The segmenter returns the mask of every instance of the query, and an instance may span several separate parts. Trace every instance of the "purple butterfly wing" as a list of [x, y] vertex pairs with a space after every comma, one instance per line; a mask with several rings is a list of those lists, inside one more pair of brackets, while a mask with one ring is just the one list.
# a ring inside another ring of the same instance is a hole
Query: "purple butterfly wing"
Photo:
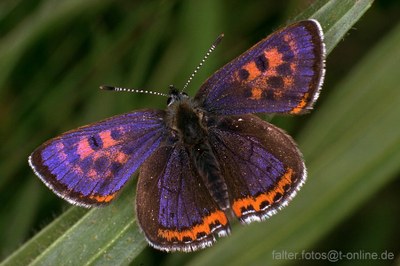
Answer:
[[317, 98], [323, 81], [325, 52], [322, 29], [319, 23], [315, 20], [306, 20], [291, 25], [272, 34], [259, 42], [243, 54], [226, 65], [209, 78], [201, 87], [195, 98], [200, 102], [208, 112], [227, 115], [251, 113], [285, 113], [298, 114], [303, 113], [310, 109]]
[[46, 142], [36, 149], [29, 158], [30, 165], [43, 182], [58, 195], [73, 204], [88, 207], [107, 204], [114, 199], [117, 193], [137, 169], [156, 149], [164, 138], [165, 128], [163, 119], [165, 111], [149, 110], [142, 110], [117, 116], [64, 133], [60, 136]]
[[219, 117], [216, 123], [209, 128], [209, 139], [215, 155], [221, 166], [221, 171], [228, 188], [231, 208], [240, 221], [246, 223], [267, 218], [289, 202], [306, 179], [306, 170], [300, 153], [292, 139], [280, 129], [262, 120], [254, 115], [248, 114], [247, 115], [227, 116]]
[[215, 240], [215, 236], [226, 236], [229, 232], [229, 225], [227, 217], [212, 198], [197, 170], [194, 166], [188, 151], [182, 143], [178, 142], [173, 146], [162, 146], [141, 166], [137, 188], [136, 209], [138, 221], [150, 245], [158, 249], [166, 251], [191, 251], [204, 248], [211, 245]]

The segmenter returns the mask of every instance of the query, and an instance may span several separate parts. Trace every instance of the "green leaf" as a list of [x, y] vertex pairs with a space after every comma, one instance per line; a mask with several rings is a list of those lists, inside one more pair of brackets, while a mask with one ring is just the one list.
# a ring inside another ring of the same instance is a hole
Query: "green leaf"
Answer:
[[71, 208], [28, 242], [16, 253], [4, 261], [4, 265], [25, 265], [29, 263], [32, 265], [79, 265], [85, 262], [88, 264], [110, 264], [115, 265], [126, 264], [138, 255], [146, 245], [145, 241], [136, 223], [136, 219], [133, 215], [134, 191], [131, 184], [118, 200], [106, 208], [98, 208], [88, 211], [82, 208], [74, 207]]
[[[364, 152], [360, 152], [359, 148], [373, 137], [374, 131], [366, 119], [356, 120], [351, 116], [337, 118], [331, 103], [331, 110], [327, 107], [321, 108], [321, 116], [325, 113], [328, 118], [319, 118], [318, 111], [309, 126], [305, 128], [299, 142], [304, 153], [310, 171], [308, 183], [288, 208], [279, 215], [270, 219], [268, 224], [258, 224], [246, 227], [235, 227], [233, 235], [229, 238], [220, 240], [214, 248], [195, 254], [191, 263], [203, 265], [207, 263], [217, 264], [228, 263], [232, 264], [254, 263], [263, 264], [284, 262], [271, 259], [271, 249], [288, 249], [297, 250], [312, 243], [326, 232], [337, 220], [341, 219], [366, 197], [377, 189], [372, 184], [382, 185], [388, 180], [395, 167], [393, 161], [399, 156], [394, 149], [385, 149], [373, 146], [368, 158]], [[3, 262], [4, 265], [22, 265], [30, 263], [36, 265], [62, 265], [93, 264], [126, 264], [133, 260], [147, 244], [137, 225], [133, 210], [133, 190], [130, 185], [116, 202], [108, 207], [88, 211], [75, 207], [70, 209], [44, 229]], [[348, 1], [319, 1], [297, 18], [313, 17], [320, 21], [326, 34], [326, 45], [328, 52], [332, 50], [369, 7], [373, 1]], [[338, 121], [343, 118], [348, 126], [357, 121], [361, 130], [349, 130], [344, 133], [351, 135], [340, 144], [341, 135], [323, 131], [331, 121]], [[347, 80], [337, 89], [338, 93], [347, 88], [345, 97], [357, 97], [356, 93], [350, 92], [362, 87]], [[385, 139], [385, 147], [398, 141], [397, 134], [392, 131]], [[326, 158], [318, 155], [322, 152], [317, 144], [335, 150]], [[356, 158], [361, 159], [359, 167], [350, 169], [349, 163]], [[375, 122], [384, 129], [388, 129], [387, 118]], [[364, 79], [370, 89], [372, 81], [367, 82], [367, 78], [377, 78], [368, 72]], [[176, 262], [185, 257], [180, 254], [171, 257], [171, 262]], [[392, 94], [390, 109], [399, 108], [395, 104], [396, 97]], [[322, 138], [318, 143], [311, 140], [324, 133], [329, 138]], [[366, 117], [378, 118], [369, 110], [364, 110]], [[382, 55], [376, 58], [383, 66], [386, 57]], [[360, 142], [357, 145], [349, 147], [348, 139]], [[321, 188], [327, 188], [326, 183], [333, 184], [324, 194]], [[365, 158], [368, 162], [368, 168], [363, 162]], [[371, 132], [364, 135], [362, 129]], [[386, 72], [382, 72], [383, 77], [387, 77]], [[389, 106], [381, 110], [389, 111]], [[361, 191], [351, 191], [357, 187]], [[338, 172], [338, 166], [344, 169]], [[348, 207], [343, 207], [344, 203], [348, 203]], [[247, 247], [245, 252], [240, 248]], [[18, 53], [23, 48], [17, 48]], [[318, 231], [313, 227], [318, 225]], [[367, 66], [371, 66], [369, 60]], [[301, 241], [295, 241], [300, 237]]]
[[318, 20], [321, 24], [324, 32], [327, 55], [329, 54], [336, 45], [343, 39], [346, 34], [352, 27], [371, 6], [374, 0], [323, 0], [321, 1], [317, 1], [311, 7], [295, 18], [296, 21], [301, 19], [312, 18]]

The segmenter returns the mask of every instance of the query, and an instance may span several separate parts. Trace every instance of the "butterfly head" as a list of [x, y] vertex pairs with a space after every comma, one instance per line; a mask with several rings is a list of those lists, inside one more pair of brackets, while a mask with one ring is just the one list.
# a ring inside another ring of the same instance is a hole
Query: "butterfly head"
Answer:
[[181, 101], [189, 99], [189, 98], [188, 94], [184, 92], [180, 92], [174, 85], [170, 85], [169, 88], [169, 96], [167, 101], [167, 105], [170, 106], [174, 104], [174, 103], [181, 102]]

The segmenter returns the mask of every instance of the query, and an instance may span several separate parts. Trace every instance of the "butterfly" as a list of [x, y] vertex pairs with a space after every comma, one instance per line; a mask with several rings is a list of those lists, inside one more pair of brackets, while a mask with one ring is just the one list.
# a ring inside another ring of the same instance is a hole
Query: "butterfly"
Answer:
[[85, 207], [103, 206], [112, 202], [129, 179], [139, 169], [136, 202], [136, 213], [139, 224], [149, 244], [157, 249], [165, 251], [193, 251], [210, 246], [220, 237], [230, 234], [230, 225], [228, 217], [235, 217], [244, 224], [266, 219], [288, 204], [305, 181], [307, 175], [302, 155], [293, 140], [282, 130], [258, 117], [255, 113], [282, 114], [302, 114], [309, 111], [318, 97], [323, 82], [326, 56], [321, 25], [315, 20], [303, 20], [275, 32], [223, 67], [206, 80], [193, 98], [171, 86], [166, 110], [144, 109], [120, 115], [67, 132], [42, 144], [29, 156], [29, 163], [37, 176], [56, 194], [72, 204]]

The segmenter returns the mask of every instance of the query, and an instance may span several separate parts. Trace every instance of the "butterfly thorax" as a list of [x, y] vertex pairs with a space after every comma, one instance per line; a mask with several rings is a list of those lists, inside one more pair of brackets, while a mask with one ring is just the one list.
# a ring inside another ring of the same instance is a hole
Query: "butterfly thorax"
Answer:
[[175, 136], [182, 142], [187, 145], [192, 146], [206, 141], [207, 137], [207, 132], [206, 127], [202, 122], [204, 115], [204, 111], [197, 107], [191, 98], [185, 93], [177, 91], [174, 87], [171, 87], [170, 96], [168, 100], [168, 105], [166, 119], [167, 125]]
[[199, 175], [201, 176], [204, 183], [210, 192], [212, 197], [222, 209], [227, 209], [229, 205], [227, 186], [221, 174], [220, 167], [208, 140], [207, 124], [206, 112], [199, 107], [187, 94], [175, 91], [171, 91], [169, 101], [168, 99], [167, 117], [166, 122], [179, 145], [184, 145], [191, 157]]

